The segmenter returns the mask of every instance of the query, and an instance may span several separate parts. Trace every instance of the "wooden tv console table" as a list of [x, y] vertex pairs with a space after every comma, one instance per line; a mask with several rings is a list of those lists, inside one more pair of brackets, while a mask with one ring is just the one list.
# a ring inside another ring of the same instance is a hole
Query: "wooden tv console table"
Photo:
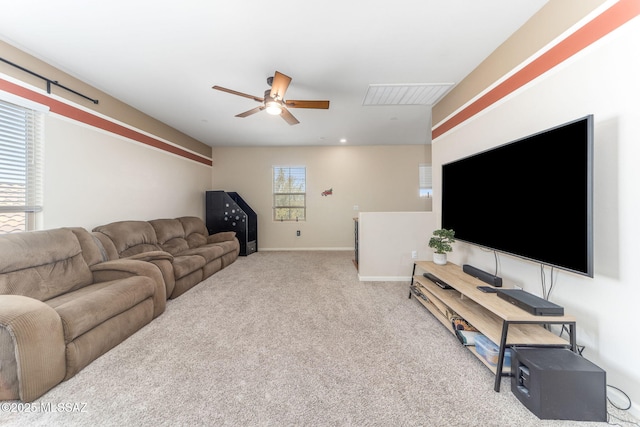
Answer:
[[[494, 293], [485, 293], [477, 289], [477, 286], [487, 286], [484, 282], [463, 272], [462, 268], [456, 264], [437, 265], [430, 261], [418, 261], [414, 263], [409, 299], [414, 293], [417, 300], [455, 335], [452, 325], [445, 313], [447, 308], [455, 312], [493, 342], [499, 344], [498, 365], [493, 367], [477, 353], [474, 346], [466, 347], [496, 374], [494, 390], [499, 392], [501, 376], [510, 376], [510, 370], [502, 365], [506, 348], [517, 345], [531, 346], [569, 347], [576, 353], [576, 322], [574, 316], [535, 316], [499, 297]], [[570, 340], [568, 341], [548, 330], [543, 325], [558, 324], [568, 325]], [[423, 276], [422, 272], [430, 272], [455, 289], [443, 289]], [[414, 286], [420, 292], [414, 292]]]

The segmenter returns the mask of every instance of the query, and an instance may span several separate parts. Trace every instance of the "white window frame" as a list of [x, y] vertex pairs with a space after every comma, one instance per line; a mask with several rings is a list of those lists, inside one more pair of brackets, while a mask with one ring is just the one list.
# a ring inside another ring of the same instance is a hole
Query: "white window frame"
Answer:
[[273, 220], [278, 222], [291, 221], [306, 221], [306, 166], [273, 166], [272, 170], [273, 216]]
[[433, 190], [432, 177], [432, 164], [419, 164], [419, 197], [424, 198], [428, 198], [432, 197]]
[[44, 112], [49, 108], [1, 91], [0, 96], [0, 234], [36, 230], [42, 228], [43, 192], [43, 152]]

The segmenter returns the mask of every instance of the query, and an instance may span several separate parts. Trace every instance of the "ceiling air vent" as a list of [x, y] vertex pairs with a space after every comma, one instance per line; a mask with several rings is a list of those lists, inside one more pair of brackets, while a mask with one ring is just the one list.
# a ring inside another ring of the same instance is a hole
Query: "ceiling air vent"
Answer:
[[438, 84], [373, 84], [369, 85], [367, 92], [363, 101], [363, 106], [396, 105], [434, 105], [453, 87], [454, 83], [442, 83]]

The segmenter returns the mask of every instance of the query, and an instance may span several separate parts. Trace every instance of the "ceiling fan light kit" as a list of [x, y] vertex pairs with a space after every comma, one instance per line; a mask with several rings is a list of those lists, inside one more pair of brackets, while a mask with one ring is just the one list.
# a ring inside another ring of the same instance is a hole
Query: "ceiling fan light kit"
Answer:
[[280, 115], [282, 112], [282, 108], [277, 102], [273, 101], [265, 104], [266, 105], [266, 109], [265, 109], [268, 114], [275, 115]]
[[271, 89], [265, 91], [264, 99], [265, 109], [268, 114], [275, 115], [281, 115], [283, 107], [280, 101], [271, 96]]
[[321, 101], [299, 100], [284, 100], [284, 96], [291, 81], [291, 78], [277, 71], [274, 76], [267, 79], [267, 82], [272, 88], [265, 91], [264, 98], [254, 96], [219, 86], [212, 86], [213, 89], [248, 98], [264, 104], [260, 106], [236, 115], [236, 117], [243, 118], [263, 110], [272, 115], [279, 115], [291, 125], [300, 123], [286, 108], [300, 108], [323, 109], [328, 109], [330, 101], [326, 100]]

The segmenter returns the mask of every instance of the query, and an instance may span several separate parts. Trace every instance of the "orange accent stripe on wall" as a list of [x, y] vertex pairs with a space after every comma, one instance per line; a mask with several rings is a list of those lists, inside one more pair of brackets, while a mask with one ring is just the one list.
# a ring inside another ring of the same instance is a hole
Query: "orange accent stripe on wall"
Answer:
[[640, 0], [621, 0], [586, 24], [530, 63], [447, 120], [432, 129], [432, 139], [435, 139], [488, 107], [551, 69], [640, 14]]
[[212, 166], [212, 160], [203, 157], [134, 130], [95, 115], [91, 113], [54, 99], [16, 84], [0, 79], [0, 89], [13, 94], [30, 100], [49, 107], [50, 111], [109, 132], [122, 136], [176, 155], [210, 166]]

